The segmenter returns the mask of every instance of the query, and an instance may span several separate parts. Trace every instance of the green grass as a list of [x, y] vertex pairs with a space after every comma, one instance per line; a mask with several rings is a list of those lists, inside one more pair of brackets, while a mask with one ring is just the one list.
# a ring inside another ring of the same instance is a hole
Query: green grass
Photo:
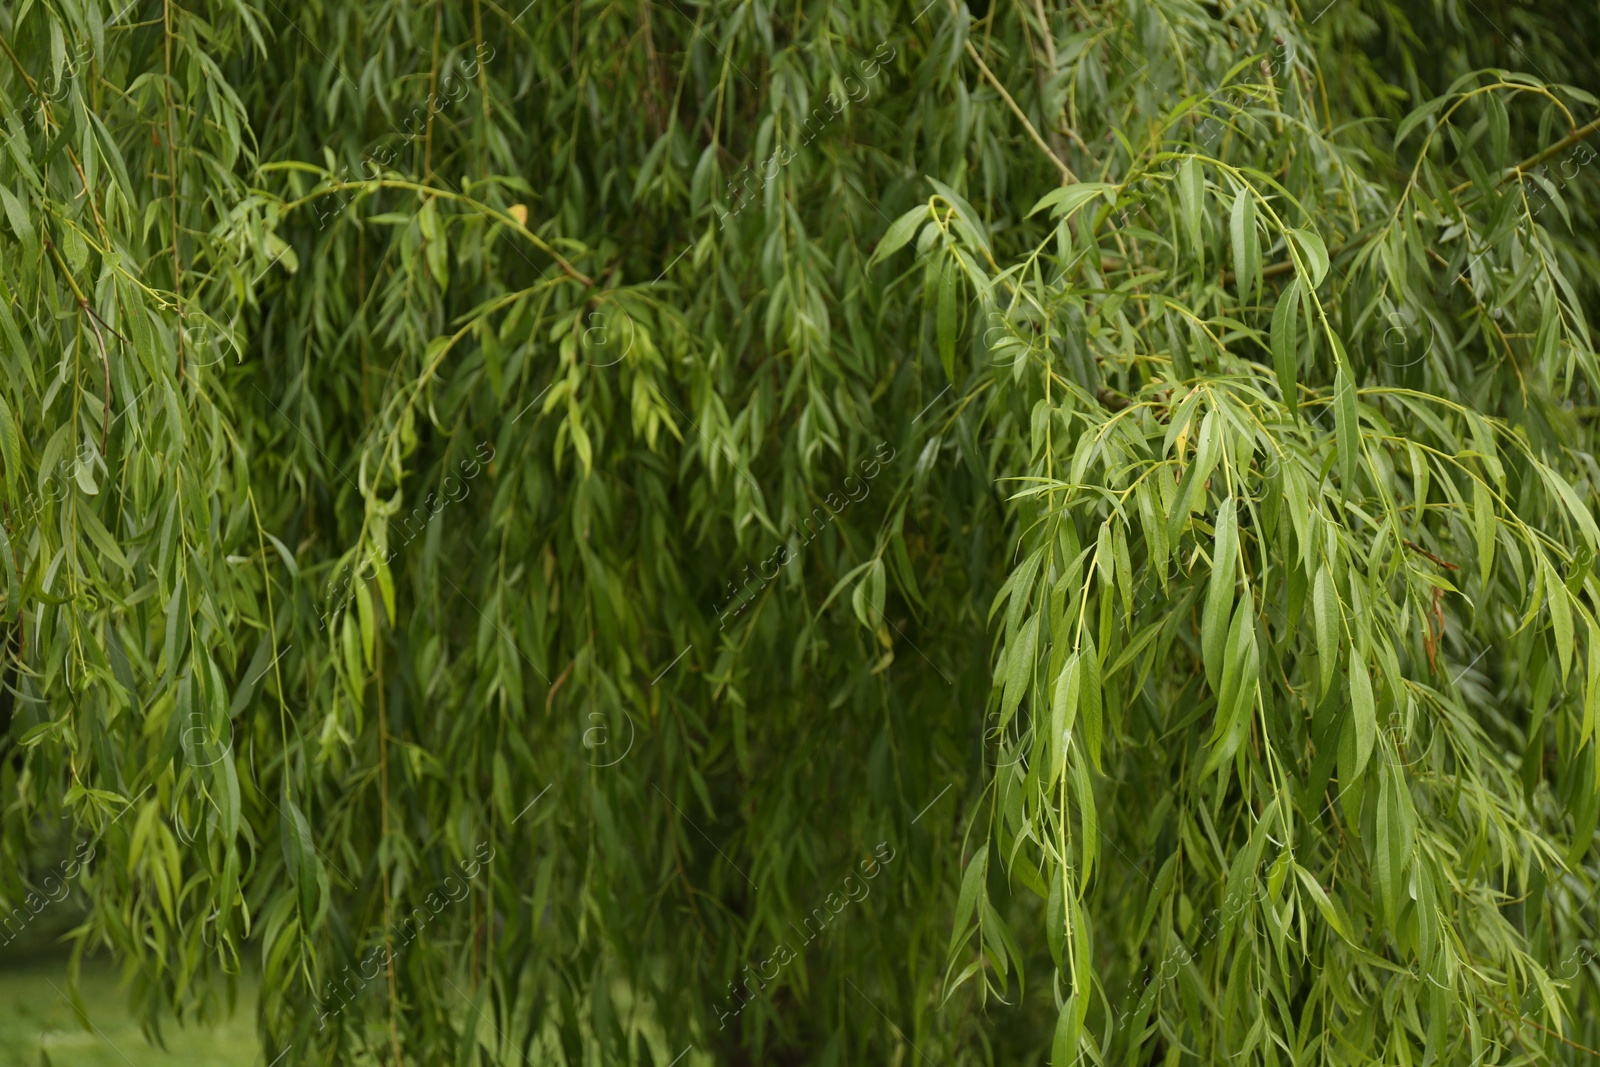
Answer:
[[242, 977], [235, 1012], [215, 1027], [163, 1025], [166, 1049], [149, 1044], [128, 1010], [126, 993], [115, 968], [105, 961], [85, 961], [81, 972], [80, 993], [92, 1027], [82, 1026], [66, 997], [66, 961], [58, 957], [5, 966], [0, 972], [0, 1065], [7, 1067], [174, 1067], [243, 1067], [261, 1062], [253, 1026], [256, 987], [253, 978]]

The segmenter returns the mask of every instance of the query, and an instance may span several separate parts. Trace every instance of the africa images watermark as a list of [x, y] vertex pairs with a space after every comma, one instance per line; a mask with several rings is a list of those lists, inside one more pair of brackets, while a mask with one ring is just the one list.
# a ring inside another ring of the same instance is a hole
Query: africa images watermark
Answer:
[[[1425, 310], [1407, 303], [1396, 309], [1387, 311], [1383, 317], [1387, 325], [1382, 335], [1381, 362], [1402, 370], [1429, 357], [1436, 348], [1438, 326]], [[1564, 218], [1570, 223], [1564, 204], [1557, 200], [1561, 190], [1566, 188], [1596, 155], [1595, 148], [1580, 142], [1555, 163], [1557, 170], [1553, 175], [1548, 161], [1534, 169], [1513, 172], [1524, 179], [1528, 224], [1534, 223], [1552, 203], [1556, 203]], [[1481, 249], [1460, 271], [1451, 271], [1448, 277], [1437, 285], [1434, 296], [1441, 301], [1459, 282], [1471, 288], [1469, 273], [1492, 250], [1492, 246]], [[1486, 311], [1495, 320], [1501, 320], [1507, 312], [1502, 304]]]
[[[477, 458], [462, 459], [458, 464], [461, 474], [458, 485], [459, 497], [449, 487], [449, 483], [458, 478], [454, 472], [447, 474], [438, 488], [444, 495], [431, 491], [402, 522], [391, 527], [400, 536], [388, 538], [380, 561], [376, 546], [364, 563], [346, 572], [339, 586], [330, 597], [328, 610], [319, 619], [318, 630], [324, 629], [336, 606], [342, 604], [354, 579], [369, 577], [368, 572], [380, 562], [386, 564], [393, 560], [398, 552], [425, 530], [432, 519], [440, 514], [448, 503], [459, 503], [471, 492], [468, 484], [493, 460], [495, 453], [493, 445], [485, 439], [476, 449]], [[487, 447], [488, 456], [481, 455]]]
[[[846, 497], [842, 500], [836, 492], [829, 492], [823, 501], [823, 506], [816, 507], [798, 524], [791, 523], [797, 536], [803, 536], [805, 545], [809, 543], [852, 503], [863, 501], [870, 491], [869, 483], [881, 472], [881, 468], [893, 460], [898, 451], [882, 441], [875, 449], [874, 457], [860, 461], [861, 479], [852, 474], [846, 476], [843, 485]], [[771, 581], [775, 580], [780, 570], [797, 557], [789, 551], [789, 543], [780, 543], [767, 558], [758, 564], [755, 571], [747, 564], [743, 570], [748, 573], [741, 591], [731, 579], [728, 583], [729, 603], [716, 613], [720, 621], [719, 630], [725, 628], [728, 617], [737, 617]], [[849, 485], [852, 480], [859, 481], [855, 489]], [[770, 575], [765, 569], [768, 564], [773, 564]], [[742, 595], [750, 592], [749, 600]]]
[[[439, 79], [438, 88], [430, 92], [425, 103], [413, 109], [403, 122], [393, 124], [393, 129], [405, 137], [405, 143], [410, 143], [425, 132], [426, 120], [443, 111], [446, 105], [457, 103], [466, 96], [467, 89], [482, 67], [495, 57], [497, 51], [492, 47], [480, 44], [475, 50], [472, 59], [460, 62], [445, 70]], [[323, 206], [328, 200], [319, 201], [314, 209], [319, 230], [325, 227], [327, 220], [338, 215], [354, 198], [356, 193], [332, 198], [333, 207], [325, 211]], [[396, 150], [387, 144], [365, 156], [363, 163], [376, 176], [395, 159]], [[349, 167], [340, 168], [338, 180], [343, 183], [352, 179]], [[411, 129], [420, 120], [420, 129]], [[482, 55], [486, 47], [489, 55]]]
[[[74, 857], [63, 861], [58, 866], [58, 872], [46, 876], [40, 884], [45, 896], [30, 890], [19, 906], [7, 912], [0, 912], [0, 929], [5, 935], [0, 947], [8, 945], [41, 913], [51, 905], [64, 899], [69, 894], [72, 881], [85, 871], [96, 855], [92, 842], [80, 841]], [[146, 786], [123, 807], [98, 836], [102, 836], [152, 787]], [[49, 888], [52, 881], [56, 882], [57, 889]]]
[[[1258, 877], [1252, 879], [1252, 888], [1249, 892], [1226, 894], [1222, 906], [1212, 908], [1197, 928], [1201, 935], [1192, 949], [1181, 942], [1153, 969], [1146, 967], [1143, 986], [1138, 988], [1135, 978], [1130, 978], [1124, 991], [1125, 996], [1142, 988], [1143, 992], [1131, 1006], [1125, 1006], [1117, 1015], [1117, 1025], [1121, 1025], [1135, 1009], [1151, 998], [1168, 982], [1174, 979], [1182, 968], [1192, 962], [1198, 952], [1208, 944], [1253, 901], [1259, 900], [1266, 885], [1259, 875], [1269, 870], [1279, 857], [1270, 860], [1264, 861], [1258, 869]], [[1167, 973], [1167, 964], [1173, 964], [1171, 974]], [[1152, 977], [1156, 984], [1151, 988]]]
[[[733, 191], [736, 206], [730, 211], [725, 211], [713, 201], [713, 209], [719, 213], [719, 226], [726, 228], [729, 220], [741, 213], [748, 202], [748, 194], [767, 186], [796, 157], [798, 150], [781, 144], [752, 173], [749, 162], [729, 181], [729, 189]], [[884, 40], [874, 50], [873, 57], [856, 65], [861, 77], [846, 76], [842, 83], [847, 99], [857, 102], [865, 100], [868, 94], [868, 83], [877, 78], [881, 66], [894, 60], [898, 52]], [[823, 100], [827, 110], [820, 106], [812, 110], [801, 123], [805, 135], [799, 146], [803, 148], [843, 113], [845, 101], [836, 91], [830, 91]], [[748, 171], [756, 182], [752, 187], [746, 175]], [[850, 82], [855, 82], [860, 91], [851, 88]], [[817, 124], [816, 129], [811, 128], [814, 120]], [[887, 48], [888, 56], [882, 55]]]
[[[43, 895], [30, 890], [21, 903], [9, 912], [0, 912], [0, 933], [4, 934], [0, 947], [4, 947], [16, 939], [35, 917], [52, 904], [64, 899], [70, 891], [71, 882], [84, 870], [95, 855], [94, 847], [87, 842], [80, 842], [75, 857], [58, 864], [59, 871], [45, 876], [40, 885]], [[57, 889], [49, 888], [52, 881], [56, 882]]]
[[[466, 898], [470, 884], [495, 857], [495, 850], [484, 840], [473, 849], [475, 858], [460, 862], [460, 876], [449, 874], [412, 910], [397, 920], [392, 921], [383, 943], [376, 945], [364, 955], [353, 974], [347, 963], [340, 973], [346, 977], [329, 980], [319, 1001], [318, 1031], [325, 1029], [328, 1020], [340, 1014], [368, 983], [376, 979], [416, 938], [423, 927], [444, 910], [446, 904], [458, 902]], [[450, 887], [453, 882], [459, 890], [459, 896]]]
[[[876, 877], [895, 857], [895, 853], [885, 840], [874, 847], [874, 857], [859, 862], [860, 877], [853, 872], [844, 878], [841, 887], [844, 897], [837, 892], [828, 892], [821, 904], [802, 919], [803, 930], [788, 924], [798, 934], [810, 933], [801, 946], [810, 944], [842, 913], [849, 902], [862, 902], [870, 893], [868, 882]], [[728, 983], [728, 1007], [714, 1008], [718, 1016], [720, 1030], [725, 1028], [728, 1019], [737, 1017], [755, 996], [775, 980], [783, 968], [798, 957], [785, 941], [780, 944], [767, 959], [756, 964], [752, 973], [752, 966], [747, 963], [743, 969], [743, 997], [733, 981]]]

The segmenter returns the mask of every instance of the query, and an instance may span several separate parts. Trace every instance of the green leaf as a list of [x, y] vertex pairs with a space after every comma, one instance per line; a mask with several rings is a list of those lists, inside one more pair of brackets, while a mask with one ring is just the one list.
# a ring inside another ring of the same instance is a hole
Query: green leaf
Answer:
[[1341, 360], [1336, 373], [1335, 390], [1335, 422], [1342, 491], [1347, 495], [1356, 492], [1357, 463], [1360, 447], [1360, 437], [1356, 398], [1356, 388], [1345, 363]]
[[1101, 756], [1104, 732], [1100, 665], [1092, 638], [1086, 632], [1082, 652], [1077, 657], [1081, 672], [1081, 682], [1079, 688], [1079, 712], [1083, 725], [1084, 740], [1091, 761], [1097, 772], [1102, 769]]
[[0, 203], [16, 237], [23, 247], [27, 259], [37, 258], [39, 246], [38, 237], [29, 217], [29, 213], [22, 203], [4, 184], [0, 184]]
[[1391, 927], [1398, 925], [1405, 886], [1404, 878], [1410, 845], [1399, 793], [1403, 786], [1399, 783], [1397, 772], [1385, 765], [1381, 773], [1376, 816], [1376, 830], [1374, 878], [1378, 895]]
[[1067, 737], [1075, 722], [1079, 705], [1079, 693], [1082, 683], [1082, 673], [1077, 652], [1072, 652], [1069, 656], [1055, 683], [1052, 701], [1050, 747], [1051, 758], [1048, 781], [1052, 784], [1059, 779], [1065, 757]]
[[1199, 267], [1203, 269], [1204, 259], [1203, 222], [1205, 183], [1203, 167], [1196, 156], [1188, 156], [1178, 168], [1177, 182], [1179, 198], [1184, 228], [1190, 249]]
[[886, 259], [907, 244], [915, 234], [919, 226], [931, 216], [927, 204], [921, 204], [902, 214], [892, 223], [868, 261], [869, 266]]
[[1114, 202], [1117, 186], [1105, 183], [1077, 183], [1059, 187], [1041, 197], [1026, 215], [1031, 216], [1049, 207], [1051, 217], [1070, 217], [1078, 208], [1097, 197], [1103, 196], [1109, 204]]
[[1236, 505], [1231, 495], [1218, 509], [1207, 595], [1203, 611], [1201, 633], [1202, 659], [1208, 682], [1214, 691], [1220, 690], [1225, 646], [1229, 621], [1232, 614], [1237, 577], [1236, 572], [1238, 545]]
[[[958, 899], [953, 917], [952, 927], [955, 931], [964, 932], [974, 912], [986, 871], [987, 849], [980, 849], [969, 861], [959, 889]], [[952, 951], [955, 943], [960, 943], [958, 938], [952, 945]]]
[[12, 411], [4, 397], [0, 395], [0, 457], [5, 463], [5, 483], [14, 497], [18, 491], [18, 481], [22, 471], [21, 464], [21, 448], [17, 425]]
[[369, 671], [373, 668], [376, 639], [376, 621], [370, 585], [365, 581], [359, 581], [355, 589], [355, 599], [360, 632], [363, 661]]
[[132, 574], [132, 565], [121, 550], [116, 541], [91, 508], [84, 507], [77, 510], [77, 518], [84, 532], [94, 546], [105, 559], [126, 573]]
[[1023, 625], [1016, 638], [1007, 648], [1005, 686], [1001, 710], [1001, 723], [1002, 729], [1015, 713], [1023, 697], [1031, 687], [1035, 661], [1035, 654], [1040, 616], [1036, 612]]
[[936, 323], [937, 341], [940, 359], [947, 379], [952, 385], [956, 382], [955, 369], [955, 356], [959, 311], [957, 300], [959, 283], [957, 266], [952, 257], [946, 260], [939, 272]]
[[1397, 127], [1393, 143], [1398, 147], [1414, 129], [1450, 102], [1450, 96], [1440, 96], [1430, 100], [1416, 108], [1405, 117]]
[[1355, 944], [1349, 924], [1337, 907], [1310, 872], [1298, 863], [1294, 863], [1293, 869], [1300, 882], [1312, 899], [1314, 904], [1325, 921], [1347, 943]]
[[1376, 709], [1370, 677], [1366, 663], [1358, 657], [1352, 656], [1349, 665], [1351, 711], [1355, 741], [1355, 759], [1354, 774], [1359, 775], [1371, 757], [1376, 738]]
[[1320, 670], [1319, 691], [1325, 693], [1329, 692], [1337, 666], [1342, 632], [1342, 613], [1330, 568], [1325, 565], [1318, 569], [1313, 585], [1313, 611], [1317, 650]]
[[1054, 1067], [1062, 1067], [1077, 1062], [1078, 1057], [1077, 1050], [1087, 1006], [1086, 998], [1074, 993], [1069, 995], [1060, 1010], [1053, 1039], [1050, 1063]]
[[1328, 273], [1330, 264], [1328, 253], [1320, 235], [1313, 229], [1307, 228], [1288, 231], [1299, 246], [1305, 259], [1309, 275], [1308, 291], [1313, 291], [1318, 288]]
[[1052, 873], [1049, 877], [1049, 884], [1046, 908], [1046, 931], [1047, 945], [1053, 961], [1059, 970], [1065, 965], [1064, 950], [1067, 932], [1066, 923], [1065, 891], [1063, 887], [1063, 880], [1058, 873]]
[[8, 624], [16, 617], [22, 607], [17, 574], [17, 565], [11, 542], [3, 523], [0, 523], [0, 566], [4, 571], [4, 578], [7, 597], [4, 611], [0, 618]]
[[1297, 405], [1298, 343], [1298, 325], [1301, 282], [1297, 277], [1283, 291], [1275, 307], [1270, 326], [1270, 344], [1280, 391], [1287, 406], [1292, 414]]
[[[1242, 189], [1236, 194], [1230, 216], [1230, 225], [1236, 286], [1240, 303], [1247, 303], [1260, 270], [1260, 258], [1256, 232], [1256, 212], [1254, 194], [1248, 189]], [[1284, 378], [1280, 371], [1280, 384]]]
[[1540, 561], [1546, 573], [1545, 585], [1554, 640], [1560, 667], [1560, 681], [1564, 685], [1570, 669], [1574, 652], [1574, 626], [1571, 606], [1568, 599], [1568, 592], [1558, 573], [1547, 557], [1541, 556]]
[[1481, 481], [1474, 480], [1472, 513], [1473, 527], [1477, 548], [1477, 554], [1481, 583], [1488, 588], [1493, 568], [1496, 526], [1494, 505], [1491, 493]]
[[1254, 604], [1248, 587], [1235, 609], [1228, 631], [1223, 657], [1222, 676], [1217, 699], [1217, 714], [1209, 740], [1213, 747], [1202, 770], [1202, 776], [1206, 776], [1224, 765], [1235, 753], [1247, 730], [1258, 686], [1259, 659], [1255, 635]]

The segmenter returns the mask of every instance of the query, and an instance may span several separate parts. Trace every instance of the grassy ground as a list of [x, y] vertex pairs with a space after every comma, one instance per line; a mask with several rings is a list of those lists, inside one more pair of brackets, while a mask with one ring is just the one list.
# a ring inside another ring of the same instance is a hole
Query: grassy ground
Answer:
[[163, 1026], [166, 1049], [150, 1045], [127, 1010], [127, 999], [115, 969], [105, 962], [84, 964], [79, 986], [92, 1028], [81, 1025], [66, 997], [66, 960], [53, 957], [0, 966], [0, 1065], [11, 1067], [250, 1067], [261, 1063], [253, 1029], [255, 982], [241, 978], [237, 1007], [233, 1016], [214, 1028]]

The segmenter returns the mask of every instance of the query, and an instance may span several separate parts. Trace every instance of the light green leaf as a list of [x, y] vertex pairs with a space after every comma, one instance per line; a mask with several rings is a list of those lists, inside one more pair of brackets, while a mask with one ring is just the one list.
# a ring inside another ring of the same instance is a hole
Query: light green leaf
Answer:
[[1328, 253], [1322, 239], [1315, 230], [1308, 228], [1289, 231], [1302, 251], [1309, 273], [1308, 291], [1317, 289], [1328, 273], [1330, 264]]
[[868, 261], [869, 266], [886, 259], [908, 243], [915, 234], [920, 224], [929, 219], [929, 207], [925, 204], [921, 204], [902, 214], [892, 223]]
[[1336, 374], [1335, 391], [1335, 422], [1342, 491], [1347, 495], [1356, 492], [1356, 478], [1360, 445], [1360, 437], [1356, 398], [1356, 389], [1346, 364], [1341, 360]]
[[1238, 545], [1236, 505], [1231, 495], [1218, 509], [1207, 595], [1203, 609], [1201, 633], [1202, 657], [1208, 681], [1214, 691], [1220, 691], [1225, 646], [1229, 621], [1232, 614], [1237, 576], [1236, 572]]
[[1203, 166], [1197, 157], [1189, 156], [1179, 167], [1177, 181], [1179, 198], [1184, 228], [1192, 254], [1202, 269], [1204, 261], [1203, 222], [1205, 183]]
[[1370, 677], [1366, 663], [1358, 658], [1352, 656], [1349, 666], [1351, 713], [1355, 731], [1355, 772], [1358, 776], [1371, 757], [1376, 738], [1376, 709]]
[[1113, 203], [1117, 186], [1105, 183], [1077, 183], [1059, 187], [1046, 194], [1036, 202], [1026, 215], [1031, 216], [1049, 207], [1051, 217], [1070, 217], [1079, 207], [1101, 195], [1109, 202]]
[[1230, 216], [1230, 226], [1236, 286], [1241, 304], [1247, 303], [1260, 270], [1259, 246], [1256, 234], [1256, 212], [1254, 194], [1248, 189], [1242, 189], [1236, 194]]
[[1286, 405], [1292, 413], [1296, 410], [1297, 400], [1299, 302], [1302, 282], [1296, 277], [1283, 291], [1274, 310], [1270, 328], [1270, 343], [1279, 387]]

